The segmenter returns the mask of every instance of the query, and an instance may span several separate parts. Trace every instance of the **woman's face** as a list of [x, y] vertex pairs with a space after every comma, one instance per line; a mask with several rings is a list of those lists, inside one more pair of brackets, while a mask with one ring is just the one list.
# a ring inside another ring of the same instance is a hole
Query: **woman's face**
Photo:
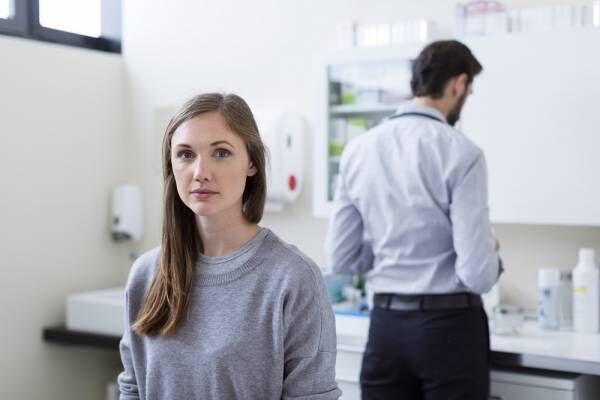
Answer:
[[255, 175], [256, 171], [250, 160], [244, 141], [228, 127], [223, 117], [217, 112], [209, 112], [193, 118], [181, 124], [173, 134], [171, 140], [171, 162], [178, 193], [182, 201], [197, 215], [206, 217], [231, 213], [240, 214], [242, 206], [242, 195], [244, 191], [247, 177]]

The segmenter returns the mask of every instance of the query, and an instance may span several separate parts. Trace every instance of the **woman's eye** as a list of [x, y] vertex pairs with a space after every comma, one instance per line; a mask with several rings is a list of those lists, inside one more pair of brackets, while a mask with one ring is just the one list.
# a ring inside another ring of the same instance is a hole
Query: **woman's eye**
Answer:
[[192, 157], [192, 153], [190, 151], [186, 150], [183, 150], [177, 153], [177, 158], [182, 159], [184, 160], [189, 159]]
[[231, 152], [229, 150], [225, 149], [217, 149], [214, 154], [218, 158], [225, 158], [230, 156], [231, 154]]

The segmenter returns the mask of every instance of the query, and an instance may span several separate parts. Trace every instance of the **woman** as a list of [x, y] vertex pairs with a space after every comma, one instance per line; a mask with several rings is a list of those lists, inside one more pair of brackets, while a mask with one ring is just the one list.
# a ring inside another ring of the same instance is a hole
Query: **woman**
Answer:
[[126, 328], [120, 347], [124, 370], [118, 378], [122, 400], [137, 399], [337, 399], [340, 394], [334, 379], [336, 344], [334, 318], [319, 271], [314, 263], [294, 247], [285, 243], [270, 231], [257, 225], [262, 216], [266, 194], [264, 147], [251, 111], [243, 99], [235, 95], [210, 93], [197, 96], [188, 101], [168, 124], [163, 143], [164, 215], [161, 246], [141, 256], [133, 265], [126, 288]]

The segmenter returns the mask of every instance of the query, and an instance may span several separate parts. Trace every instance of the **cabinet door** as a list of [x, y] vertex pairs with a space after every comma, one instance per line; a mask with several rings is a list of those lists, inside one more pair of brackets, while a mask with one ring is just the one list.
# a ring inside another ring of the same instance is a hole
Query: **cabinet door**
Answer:
[[359, 383], [355, 382], [350, 382], [341, 380], [337, 380], [338, 386], [342, 391], [342, 395], [340, 399], [343, 400], [360, 400], [361, 396], [360, 395], [360, 387]]
[[523, 385], [492, 381], [489, 400], [494, 400], [556, 400], [575, 400], [574, 393], [573, 391], [562, 390], [546, 388], [535, 386]]
[[359, 382], [360, 370], [362, 362], [362, 357], [363, 353], [358, 351], [349, 351], [338, 348], [337, 352], [336, 367], [336, 378], [349, 382]]
[[597, 108], [600, 95], [600, 29], [576, 29], [539, 33], [527, 33], [476, 39], [470, 39], [467, 43], [484, 68], [482, 74], [474, 79], [473, 94], [467, 101], [461, 117], [461, 129], [484, 150], [488, 164], [490, 213], [493, 222], [510, 223], [600, 225], [600, 184], [597, 177], [600, 166], [600, 113]]

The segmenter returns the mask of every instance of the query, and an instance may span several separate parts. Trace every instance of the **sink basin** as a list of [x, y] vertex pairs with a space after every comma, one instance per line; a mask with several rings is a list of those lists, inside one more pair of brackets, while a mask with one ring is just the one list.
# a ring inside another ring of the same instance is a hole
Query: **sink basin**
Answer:
[[116, 336], [122, 336], [124, 330], [125, 306], [125, 302], [124, 287], [71, 294], [67, 296], [66, 305], [66, 327], [71, 330]]

